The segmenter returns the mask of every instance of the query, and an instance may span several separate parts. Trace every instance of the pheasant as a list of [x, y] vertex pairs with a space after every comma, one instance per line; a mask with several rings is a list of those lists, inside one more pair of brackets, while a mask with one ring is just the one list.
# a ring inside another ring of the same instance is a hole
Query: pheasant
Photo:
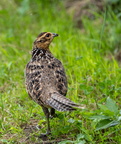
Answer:
[[66, 98], [65, 96], [67, 92], [67, 80], [63, 65], [62, 64], [59, 60], [54, 57], [50, 51], [49, 46], [53, 39], [53, 38], [58, 36], [58, 34], [47, 32], [41, 32], [36, 39], [33, 44], [32, 57], [31, 59], [26, 66], [26, 70], [25, 74], [26, 78], [26, 88], [29, 95], [33, 100], [41, 106], [46, 117], [47, 121], [47, 130], [46, 135], [50, 134], [51, 130], [50, 129], [49, 117], [54, 115], [55, 114], [55, 110], [62, 111], [70, 111], [75, 110], [76, 106], [77, 108], [81, 108], [79, 105]]

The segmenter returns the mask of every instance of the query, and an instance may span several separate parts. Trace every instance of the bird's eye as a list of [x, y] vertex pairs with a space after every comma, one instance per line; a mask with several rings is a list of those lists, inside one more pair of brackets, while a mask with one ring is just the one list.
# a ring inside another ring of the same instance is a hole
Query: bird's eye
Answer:
[[43, 40], [39, 40], [39, 42], [43, 42]]
[[51, 34], [46, 34], [46, 37], [49, 37], [50, 35]]

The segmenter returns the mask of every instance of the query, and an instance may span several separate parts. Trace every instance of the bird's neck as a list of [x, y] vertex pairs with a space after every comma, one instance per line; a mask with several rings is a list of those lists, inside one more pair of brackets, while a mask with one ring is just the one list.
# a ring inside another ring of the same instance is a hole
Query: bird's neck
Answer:
[[49, 48], [48, 50], [40, 48], [33, 48], [32, 53], [32, 59], [39, 59], [43, 57], [46, 57], [48, 55], [52, 55], [50, 51], [49, 52]]

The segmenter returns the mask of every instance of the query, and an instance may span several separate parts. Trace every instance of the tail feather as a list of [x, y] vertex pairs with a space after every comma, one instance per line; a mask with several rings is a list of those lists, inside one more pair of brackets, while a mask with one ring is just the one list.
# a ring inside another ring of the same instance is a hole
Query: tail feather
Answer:
[[67, 98], [58, 93], [52, 93], [50, 98], [46, 101], [48, 105], [49, 105], [55, 109], [59, 111], [71, 111], [76, 109], [74, 108], [82, 108], [82, 109], [85, 107], [82, 107], [77, 104], [73, 102]]

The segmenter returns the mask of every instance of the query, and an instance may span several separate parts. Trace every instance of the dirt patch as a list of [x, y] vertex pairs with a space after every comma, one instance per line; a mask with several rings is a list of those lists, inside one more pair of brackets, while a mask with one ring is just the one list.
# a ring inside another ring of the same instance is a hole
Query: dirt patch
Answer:
[[39, 120], [31, 118], [29, 121], [29, 123], [25, 123], [21, 125], [20, 126], [23, 131], [21, 131], [19, 135], [19, 133], [11, 133], [11, 131], [7, 131], [9, 132], [7, 133], [1, 138], [2, 142], [0, 141], [0, 144], [1, 144], [3, 143], [7, 143], [5, 142], [10, 143], [11, 141], [11, 140], [15, 142], [13, 143], [22, 144], [20, 143], [29, 144], [58, 144], [60, 142], [69, 139], [67, 140], [72, 140], [72, 138], [68, 138], [68, 136], [66, 135], [61, 135], [61, 139], [59, 135], [58, 138], [54, 138], [54, 137], [50, 135], [47, 137], [40, 138], [43, 127], [45, 130], [46, 124], [44, 121], [42, 124], [42, 126], [38, 126]]
[[[39, 120], [33, 119], [31, 119], [30, 122], [30, 124], [25, 124], [20, 126], [23, 128], [23, 133], [24, 131], [25, 136], [21, 138], [20, 142], [19, 140], [20, 143], [31, 144], [58, 144], [58, 142], [60, 142], [64, 140], [65, 139], [55, 139], [49, 135], [48, 137], [40, 137], [41, 135], [41, 129], [43, 129], [43, 126], [38, 126], [38, 124]], [[46, 125], [46, 123], [42, 123], [44, 124], [45, 127]]]

